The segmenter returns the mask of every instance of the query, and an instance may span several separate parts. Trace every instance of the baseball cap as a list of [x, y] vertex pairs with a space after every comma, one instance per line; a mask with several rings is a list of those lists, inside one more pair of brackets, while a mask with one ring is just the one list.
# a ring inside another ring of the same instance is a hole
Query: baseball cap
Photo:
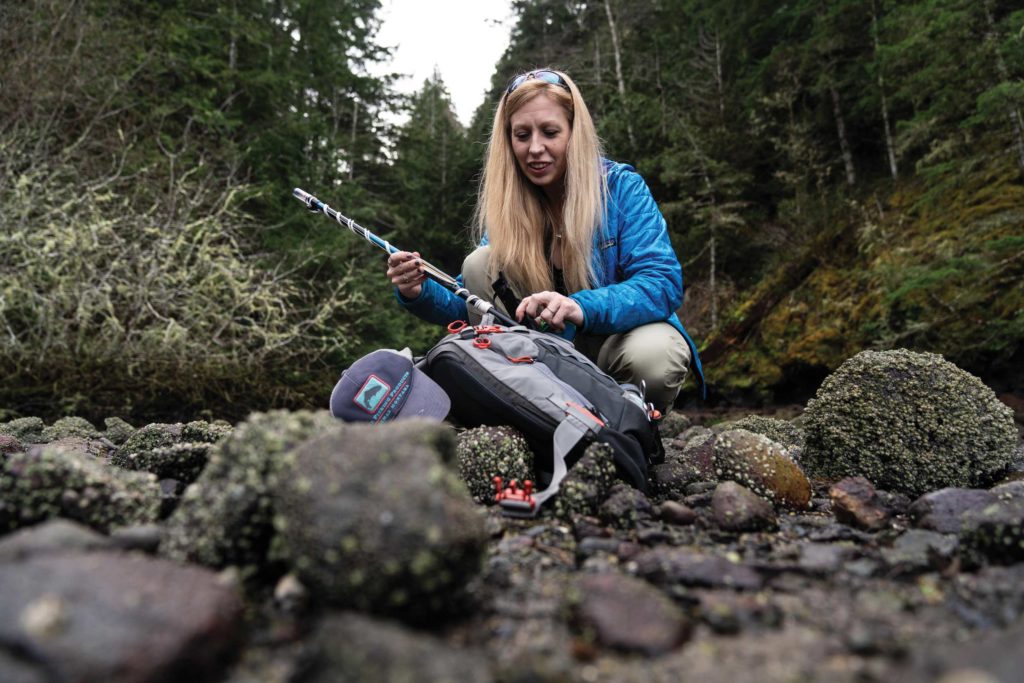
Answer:
[[346, 421], [380, 422], [417, 417], [443, 420], [449, 412], [450, 400], [442, 388], [413, 364], [411, 354], [406, 348], [402, 352], [382, 348], [359, 359], [343, 372], [330, 396], [330, 411], [334, 416]]

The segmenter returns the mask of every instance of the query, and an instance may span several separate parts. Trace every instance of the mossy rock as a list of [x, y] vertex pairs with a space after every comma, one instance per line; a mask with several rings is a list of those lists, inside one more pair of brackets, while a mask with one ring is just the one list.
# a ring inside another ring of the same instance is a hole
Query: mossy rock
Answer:
[[43, 420], [37, 417], [27, 417], [25, 418], [18, 418], [0, 425], [0, 433], [9, 435], [17, 439], [24, 444], [40, 443], [42, 432], [45, 427]]
[[427, 420], [405, 420], [383, 425], [341, 424], [309, 440], [288, 453], [290, 476], [277, 478], [273, 491], [275, 542], [275, 555], [287, 563], [319, 602], [426, 623], [448, 616], [460, 602], [459, 593], [479, 570], [487, 537], [481, 512], [454, 471], [445, 465], [456, 449], [453, 429]]
[[72, 416], [61, 418], [48, 427], [42, 430], [39, 441], [45, 443], [68, 437], [81, 437], [91, 439], [100, 439], [102, 435], [93, 424], [84, 418]]
[[795, 447], [802, 448], [805, 438], [803, 431], [800, 427], [787, 420], [767, 416], [751, 415], [723, 425], [723, 429], [743, 429], [754, 433], [763, 435], [775, 442], [787, 447]]
[[720, 481], [732, 480], [751, 490], [776, 505], [794, 509], [806, 508], [811, 498], [811, 486], [801, 467], [792, 460], [783, 446], [763, 435], [740, 429], [722, 431], [713, 441], [713, 459], [716, 478]]
[[978, 379], [935, 354], [896, 350], [878, 352], [864, 351], [846, 361], [824, 381], [806, 409], [806, 444], [800, 461], [812, 475], [830, 479], [862, 475], [883, 489], [915, 496], [947, 487], [975, 488], [984, 485], [1009, 465], [1017, 437], [1011, 410], [997, 399], [993, 391]]
[[521, 433], [511, 427], [499, 426], [482, 426], [459, 433], [455, 454], [459, 475], [468, 487], [470, 493], [478, 503], [493, 504], [495, 492], [493, 478], [499, 475], [505, 482], [514, 481], [534, 480], [533, 454]]
[[313, 436], [338, 425], [338, 420], [325, 411], [275, 411], [267, 413], [254, 413], [236, 427], [229, 436], [212, 447], [208, 463], [197, 480], [186, 489], [178, 506], [167, 522], [160, 552], [169, 557], [217, 568], [235, 564], [248, 573], [257, 570], [266, 563], [273, 532], [272, 521], [274, 510], [269, 490], [279, 476], [289, 476], [291, 460], [285, 456], [294, 447]]
[[61, 517], [74, 520], [105, 533], [117, 526], [153, 523], [159, 517], [160, 489], [155, 477], [150, 474], [127, 472], [107, 465], [88, 454], [63, 448], [59, 444], [35, 445], [24, 453], [12, 454], [2, 461], [0, 472], [0, 529], [8, 531], [52, 518]]

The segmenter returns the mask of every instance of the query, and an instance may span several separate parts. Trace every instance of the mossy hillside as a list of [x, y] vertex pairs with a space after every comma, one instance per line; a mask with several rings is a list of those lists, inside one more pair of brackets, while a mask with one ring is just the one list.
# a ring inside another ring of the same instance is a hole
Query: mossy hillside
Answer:
[[[920, 180], [904, 180], [877, 205], [852, 202], [842, 222], [821, 228], [830, 237], [808, 247], [806, 257], [815, 260], [809, 275], [793, 287], [782, 267], [755, 287], [724, 316], [726, 338], [731, 324], [745, 323], [749, 329], [742, 337], [730, 340], [721, 356], [713, 359], [715, 389], [723, 394], [768, 400], [795, 381], [810, 384], [863, 348], [903, 347], [940, 352], [952, 361], [987, 378], [1014, 372], [1014, 354], [1024, 336], [1024, 187], [1015, 164], [990, 161], [969, 163], [945, 180], [942, 193], [929, 193], [930, 184]], [[756, 305], [766, 299], [777, 302], [765, 311]]]
[[916, 496], [944, 487], [979, 487], [1008, 466], [1018, 437], [1011, 411], [978, 379], [935, 354], [898, 350], [881, 352], [865, 351], [849, 359], [822, 383], [815, 398], [809, 402], [805, 414], [806, 442], [801, 461], [811, 474], [833, 479], [849, 476], [864, 476], [880, 488]]

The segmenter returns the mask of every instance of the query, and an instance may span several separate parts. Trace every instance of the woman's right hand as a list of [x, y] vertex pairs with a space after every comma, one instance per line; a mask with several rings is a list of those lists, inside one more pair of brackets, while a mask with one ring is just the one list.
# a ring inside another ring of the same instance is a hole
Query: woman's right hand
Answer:
[[398, 251], [389, 255], [387, 261], [387, 276], [405, 299], [414, 299], [419, 296], [426, 277], [420, 268], [420, 254], [416, 252], [408, 252]]

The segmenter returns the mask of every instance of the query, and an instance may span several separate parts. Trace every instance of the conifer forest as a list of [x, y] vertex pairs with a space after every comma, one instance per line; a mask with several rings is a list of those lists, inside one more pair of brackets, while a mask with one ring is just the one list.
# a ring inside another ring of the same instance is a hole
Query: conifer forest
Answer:
[[[512, 36], [471, 123], [460, 124], [439, 74], [409, 97], [396, 93], [392, 77], [371, 75], [368, 66], [388, 60], [389, 47], [379, 42], [379, 0], [0, 0], [0, 418], [121, 415], [135, 419], [240, 418], [255, 409], [321, 407], [340, 369], [372, 349], [409, 347], [423, 354], [442, 334], [395, 307], [381, 252], [303, 209], [290, 194], [299, 185], [404, 249], [414, 250], [454, 275], [471, 245], [470, 226], [484, 147], [495, 105], [511, 76], [537, 66], [561, 68], [577, 80], [611, 159], [632, 164], [645, 178], [666, 217], [688, 286], [681, 317], [702, 350], [712, 404], [757, 405], [804, 401], [843, 360], [862, 350], [904, 348], [941, 354], [1001, 392], [1022, 393], [1024, 326], [1024, 6], [1018, 0], [593, 0], [515, 0]], [[695, 402], [697, 389], [689, 382], [679, 403]]]

